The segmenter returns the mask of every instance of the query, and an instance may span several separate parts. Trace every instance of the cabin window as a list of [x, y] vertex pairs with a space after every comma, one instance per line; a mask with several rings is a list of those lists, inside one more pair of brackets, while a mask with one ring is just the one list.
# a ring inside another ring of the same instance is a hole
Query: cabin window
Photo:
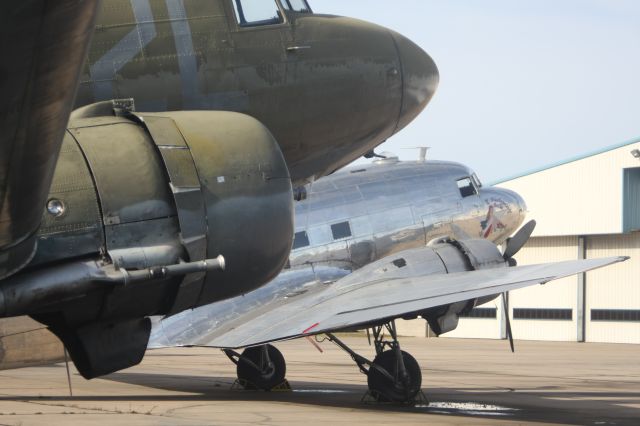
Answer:
[[300, 248], [305, 247], [310, 245], [309, 239], [306, 231], [302, 231], [295, 233], [293, 245], [292, 249], [294, 250]]
[[349, 237], [352, 235], [350, 227], [348, 222], [342, 222], [335, 224], [331, 225], [331, 228], [334, 240], [336, 240]]
[[287, 10], [293, 10], [299, 12], [306, 13], [310, 13], [312, 12], [308, 4], [305, 0], [281, 0], [283, 7]]
[[457, 181], [457, 185], [461, 195], [463, 198], [475, 195], [478, 193], [476, 188], [470, 177], [466, 177]]
[[253, 26], [275, 24], [283, 22], [281, 14], [275, 0], [236, 0], [233, 2], [235, 10], [237, 21], [240, 26]]

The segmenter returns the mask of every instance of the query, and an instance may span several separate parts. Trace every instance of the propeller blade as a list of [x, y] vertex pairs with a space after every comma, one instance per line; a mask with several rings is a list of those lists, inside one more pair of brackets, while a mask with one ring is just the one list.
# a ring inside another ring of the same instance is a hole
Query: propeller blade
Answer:
[[532, 220], [527, 223], [512, 237], [507, 240], [506, 247], [503, 256], [505, 260], [509, 260], [526, 244], [535, 228], [536, 224], [536, 220]]
[[507, 295], [506, 293], [502, 293], [503, 308], [505, 313], [506, 327], [506, 331], [512, 353], [514, 353], [515, 352], [514, 347], [514, 343], [513, 338], [510, 321], [509, 313], [507, 303]]

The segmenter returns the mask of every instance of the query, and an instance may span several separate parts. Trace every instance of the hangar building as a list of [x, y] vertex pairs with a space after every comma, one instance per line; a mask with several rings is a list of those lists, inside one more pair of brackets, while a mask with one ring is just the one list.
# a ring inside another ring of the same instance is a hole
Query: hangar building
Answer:
[[[627, 343], [640, 344], [640, 138], [596, 152], [536, 170], [499, 182], [495, 186], [511, 189], [519, 193], [526, 201], [529, 212], [527, 218], [537, 220], [537, 226], [532, 237], [524, 248], [515, 256], [520, 265], [576, 259], [615, 256], [628, 256], [632, 258], [626, 262], [557, 281], [511, 292], [508, 297], [508, 309], [515, 339], [591, 342]], [[443, 336], [450, 337], [489, 338], [506, 338], [501, 298], [494, 301], [475, 309], [465, 318], [461, 318], [457, 329]]]

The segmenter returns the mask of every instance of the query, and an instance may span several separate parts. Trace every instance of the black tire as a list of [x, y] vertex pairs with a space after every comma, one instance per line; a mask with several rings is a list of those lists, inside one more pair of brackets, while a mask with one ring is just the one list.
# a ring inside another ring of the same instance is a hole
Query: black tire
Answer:
[[265, 368], [261, 371], [257, 370], [254, 366], [244, 360], [248, 359], [254, 364], [260, 367], [264, 367], [262, 347], [251, 347], [244, 350], [237, 364], [237, 376], [243, 386], [247, 389], [260, 389], [268, 391], [284, 382], [286, 373], [286, 364], [283, 355], [278, 349], [271, 345], [266, 345], [269, 357], [272, 364], [272, 368]]
[[370, 390], [382, 401], [406, 403], [414, 401], [416, 396], [421, 389], [422, 379], [422, 375], [420, 367], [415, 358], [407, 352], [401, 351], [406, 371], [408, 376], [405, 383], [401, 378], [398, 364], [394, 350], [388, 350], [381, 353], [374, 359], [373, 363], [383, 368], [396, 379], [392, 380], [373, 367], [369, 367], [368, 378], [368, 385]]

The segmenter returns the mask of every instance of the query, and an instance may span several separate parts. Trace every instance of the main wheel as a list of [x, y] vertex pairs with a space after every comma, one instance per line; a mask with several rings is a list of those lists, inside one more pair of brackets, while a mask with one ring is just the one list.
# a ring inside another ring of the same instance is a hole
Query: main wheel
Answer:
[[266, 349], [268, 353], [268, 359], [265, 358], [264, 346], [255, 347], [251, 347], [244, 350], [237, 364], [237, 376], [241, 383], [246, 388], [255, 388], [265, 390], [270, 390], [284, 382], [286, 371], [286, 364], [283, 356], [279, 350], [271, 345], [266, 345]]
[[394, 402], [409, 402], [414, 400], [421, 388], [422, 378], [421, 370], [419, 365], [415, 358], [407, 352], [401, 351], [406, 373], [406, 377], [401, 377], [401, 370], [394, 350], [388, 350], [381, 353], [374, 359], [373, 363], [387, 371], [393, 380], [374, 367], [370, 367], [368, 373], [368, 385], [370, 390], [376, 393], [378, 397], [382, 400]]

